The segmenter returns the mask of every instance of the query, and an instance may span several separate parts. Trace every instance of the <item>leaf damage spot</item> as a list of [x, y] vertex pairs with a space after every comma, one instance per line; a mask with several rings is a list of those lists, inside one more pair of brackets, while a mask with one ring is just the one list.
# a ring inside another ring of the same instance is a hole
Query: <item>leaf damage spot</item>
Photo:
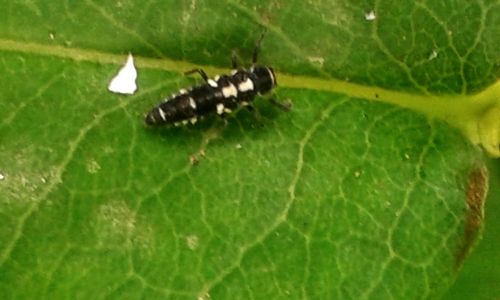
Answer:
[[186, 236], [186, 243], [189, 249], [194, 251], [195, 250], [198, 248], [199, 244], [199, 240], [198, 236], [194, 235], [188, 235], [190, 236]]
[[121, 232], [128, 232], [134, 229], [135, 225], [135, 213], [129, 209], [129, 208], [124, 202], [118, 201], [120, 202], [112, 202], [101, 206], [99, 210], [99, 219], [107, 224], [112, 228], [118, 229]]
[[92, 174], [94, 174], [98, 172], [101, 168], [99, 164], [94, 160], [93, 159], [88, 161], [86, 167], [87, 165], [87, 171]]
[[[40, 193], [43, 193], [43, 185], [49, 183], [55, 185], [62, 182], [58, 167], [51, 167], [44, 164], [50, 164], [51, 160], [47, 160], [42, 164], [38, 158], [41, 155], [51, 155], [52, 149], [45, 147], [36, 147], [27, 145], [14, 150], [14, 154], [0, 146], [0, 153], [9, 153], [7, 163], [5, 169], [0, 170], [0, 181], [2, 184], [0, 203], [7, 203], [30, 204], [41, 200]], [[45, 203], [50, 204], [50, 198], [44, 199]]]
[[310, 61], [310, 62], [319, 66], [319, 67], [323, 67], [325, 60], [323, 57], [310, 56], [306, 58]]
[[142, 249], [146, 249], [149, 243], [150, 235], [148, 228], [138, 228], [136, 212], [129, 207], [125, 201], [114, 200], [100, 206], [99, 207], [96, 214], [95, 229], [96, 235], [101, 246], [114, 246], [118, 245], [123, 246], [134, 246]]
[[108, 90], [115, 93], [122, 94], [130, 94], [128, 95], [134, 94], [137, 89], [136, 81], [137, 77], [137, 71], [134, 64], [133, 56], [129, 52], [125, 65], [120, 69], [118, 73], [111, 81], [108, 86]]
[[376, 19], [376, 15], [374, 11], [372, 10], [366, 13], [365, 14], [365, 20], [370, 21], [372, 21]]
[[191, 165], [195, 165], [199, 163], [201, 159], [201, 158], [205, 157], [205, 151], [204, 149], [200, 149], [198, 152], [189, 156], [189, 161]]
[[209, 293], [203, 293], [203, 294], [198, 296], [197, 299], [198, 300], [207, 300], [211, 298]]
[[196, 0], [191, 0], [190, 7], [189, 5], [189, 10], [184, 11], [182, 18], [182, 22], [185, 24], [188, 24], [190, 21], [192, 15], [196, 8]]
[[467, 209], [465, 219], [465, 225], [463, 237], [461, 243], [455, 256], [455, 267], [459, 268], [477, 240], [478, 237], [483, 226], [484, 212], [484, 201], [486, 197], [488, 189], [488, 174], [485, 167], [479, 167], [472, 170], [469, 175], [467, 184], [466, 195]]
[[220, 136], [221, 128], [212, 128], [203, 134], [201, 145], [198, 151], [190, 155], [189, 156], [189, 161], [191, 165], [195, 165], [199, 163], [201, 159], [205, 157], [206, 153], [205, 154], [205, 150], [211, 141], [216, 139]]

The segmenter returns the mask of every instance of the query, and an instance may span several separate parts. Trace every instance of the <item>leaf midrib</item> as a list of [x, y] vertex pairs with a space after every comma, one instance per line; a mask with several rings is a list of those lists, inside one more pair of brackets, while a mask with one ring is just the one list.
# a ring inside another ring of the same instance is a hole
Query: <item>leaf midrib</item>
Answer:
[[[492, 107], [500, 105], [500, 80], [498, 80], [482, 91], [476, 94], [438, 95], [427, 94], [423, 95], [400, 91], [395, 91], [373, 86], [369, 86], [330, 78], [326, 79], [307, 76], [301, 76], [277, 72], [280, 87], [316, 90], [345, 95], [353, 99], [360, 99], [384, 102], [413, 110], [424, 114], [430, 117], [444, 120], [461, 131], [472, 143], [479, 143], [481, 133], [477, 132], [483, 114]], [[85, 61], [94, 63], [120, 65], [126, 61], [126, 54], [118, 54], [83, 48], [72, 48], [59, 45], [53, 45], [5, 39], [0, 39], [0, 51], [27, 53], [45, 56], [56, 57], [78, 61]], [[209, 75], [227, 73], [228, 69], [212, 66], [202, 66], [187, 61], [164, 58], [154, 58], [135, 56], [135, 65], [141, 69], [150, 69], [163, 70], [182, 74], [187, 70], [202, 67]]]

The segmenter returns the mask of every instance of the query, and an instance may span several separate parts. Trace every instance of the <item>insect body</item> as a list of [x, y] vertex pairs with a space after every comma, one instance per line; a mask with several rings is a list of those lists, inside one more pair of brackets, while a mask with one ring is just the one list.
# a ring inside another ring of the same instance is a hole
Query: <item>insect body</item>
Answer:
[[208, 79], [206, 75], [202, 70], [198, 69], [188, 72], [191, 73], [198, 72], [204, 78], [205, 83], [187, 90], [181, 89], [178, 94], [174, 95], [151, 110], [147, 115], [145, 121], [149, 125], [155, 125], [189, 123], [187, 122], [195, 123], [199, 117], [214, 114], [222, 115], [230, 113], [235, 109], [242, 106], [249, 106], [256, 95], [266, 94], [276, 86], [276, 79], [272, 68], [265, 66], [254, 66], [249, 69], [238, 69], [233, 71], [231, 75], [225, 75], [217, 76], [213, 79]]
[[[242, 106], [246, 106], [251, 110], [251, 104], [256, 95], [261, 95], [270, 92], [276, 85], [276, 78], [272, 68], [268, 66], [262, 66], [256, 65], [257, 57], [261, 41], [264, 35], [264, 33], [257, 42], [253, 54], [253, 66], [248, 69], [238, 68], [234, 54], [232, 60], [233, 70], [230, 75], [223, 75], [217, 76], [213, 79], [209, 79], [204, 71], [200, 69], [196, 69], [186, 72], [186, 74], [199, 73], [206, 83], [192, 88], [188, 90], [182, 89], [152, 109], [147, 115], [145, 119], [146, 124], [151, 125], [186, 124], [190, 122], [194, 124], [200, 117], [212, 114], [224, 115], [230, 113], [235, 109]], [[284, 109], [288, 110], [289, 108], [271, 99], [272, 103], [277, 105]]]

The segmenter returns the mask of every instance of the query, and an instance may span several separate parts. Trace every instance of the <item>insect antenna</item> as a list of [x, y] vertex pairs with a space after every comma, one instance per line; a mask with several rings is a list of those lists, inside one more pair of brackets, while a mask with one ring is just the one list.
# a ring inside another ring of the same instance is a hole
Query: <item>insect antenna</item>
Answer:
[[252, 62], [252, 63], [254, 66], [257, 62], [258, 58], [258, 54], [260, 50], [261, 44], [262, 41], [267, 31], [267, 29], [264, 29], [260, 37], [257, 41], [255, 45], [255, 47], [253, 51]]

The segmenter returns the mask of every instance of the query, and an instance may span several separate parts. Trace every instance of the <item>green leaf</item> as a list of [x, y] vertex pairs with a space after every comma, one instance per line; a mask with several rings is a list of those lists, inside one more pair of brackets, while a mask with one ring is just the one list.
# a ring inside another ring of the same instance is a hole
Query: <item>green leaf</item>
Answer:
[[[488, 178], [482, 151], [472, 144], [482, 144], [492, 155], [498, 155], [500, 97], [498, 37], [499, 3], [490, 1], [407, 2], [328, 2], [186, 1], [97, 3], [89, 0], [77, 3], [37, 1], [0, 1], [6, 16], [0, 20], [0, 65], [3, 72], [0, 88], [0, 294], [7, 299], [111, 298], [238, 299], [316, 298], [395, 299], [433, 298], [445, 293], [481, 231], [483, 206]], [[212, 74], [227, 72], [232, 50], [248, 62], [256, 39], [265, 28], [267, 33], [262, 45], [260, 61], [278, 70], [277, 98], [293, 100], [293, 110], [286, 114], [260, 98], [254, 100], [261, 117], [239, 110], [226, 123], [211, 117], [194, 126], [154, 129], [143, 126], [143, 113], [176, 90], [199, 81], [181, 73], [198, 66]], [[139, 93], [129, 97], [111, 94], [105, 89], [129, 51], [137, 57]], [[372, 10], [376, 19], [366, 18]]]

